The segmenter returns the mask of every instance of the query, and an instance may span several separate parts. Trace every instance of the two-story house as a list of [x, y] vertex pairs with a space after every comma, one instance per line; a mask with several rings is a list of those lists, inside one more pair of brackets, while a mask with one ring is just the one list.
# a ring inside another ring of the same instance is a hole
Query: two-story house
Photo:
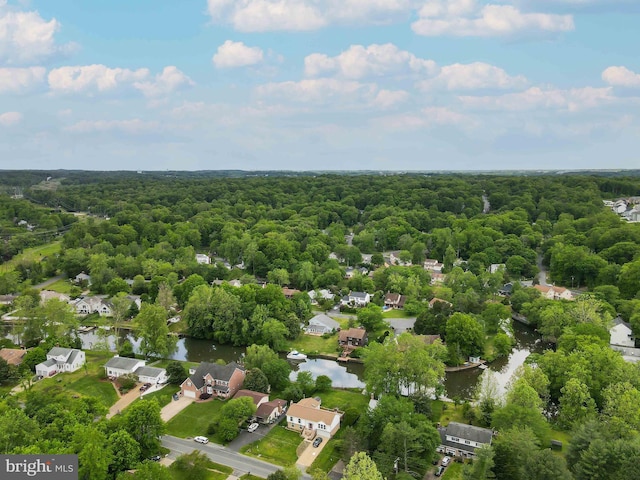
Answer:
[[242, 386], [245, 376], [245, 370], [234, 362], [224, 365], [202, 362], [181, 385], [181, 391], [183, 396], [189, 398], [201, 398], [202, 395], [215, 396], [222, 398], [230, 398], [234, 396]]
[[287, 428], [291, 430], [300, 432], [302, 436], [309, 440], [313, 439], [317, 435], [327, 439], [336, 434], [340, 427], [341, 413], [337, 411], [321, 408], [319, 399], [313, 398], [305, 398], [290, 406], [287, 412]]
[[435, 259], [425, 259], [425, 260], [423, 264], [424, 269], [428, 271], [433, 272], [441, 273], [444, 266], [444, 265], [437, 260]]
[[552, 300], [573, 300], [573, 296], [570, 290], [563, 287], [559, 287], [550, 285], [535, 285], [534, 288], [540, 292], [543, 297]]
[[86, 315], [94, 313], [97, 313], [101, 316], [112, 316], [111, 304], [105, 297], [97, 296], [84, 296], [70, 303], [79, 315]]
[[371, 294], [364, 292], [355, 292], [351, 291], [348, 295], [342, 298], [341, 301], [342, 305], [348, 306], [363, 307], [369, 304], [371, 300]]
[[613, 322], [613, 326], [609, 329], [610, 337], [610, 345], [629, 348], [635, 348], [635, 339], [630, 324], [622, 320], [622, 317], [616, 317]]
[[484, 445], [490, 445], [493, 437], [493, 431], [488, 429], [460, 423], [456, 422], [450, 422], [447, 426], [438, 429], [440, 435], [441, 441], [440, 445], [437, 449], [438, 452], [455, 456], [470, 457], [474, 456], [476, 449]]
[[387, 293], [384, 299], [384, 303], [386, 307], [396, 309], [402, 309], [406, 301], [406, 296], [396, 293]]
[[85, 364], [86, 359], [85, 354], [82, 350], [57, 347], [53, 347], [47, 354], [47, 359], [36, 366], [36, 375], [40, 377], [48, 377], [60, 372], [72, 372], [77, 370]]
[[361, 347], [366, 345], [368, 339], [366, 330], [363, 328], [351, 328], [347, 330], [341, 330], [339, 336], [339, 345], [345, 347]]

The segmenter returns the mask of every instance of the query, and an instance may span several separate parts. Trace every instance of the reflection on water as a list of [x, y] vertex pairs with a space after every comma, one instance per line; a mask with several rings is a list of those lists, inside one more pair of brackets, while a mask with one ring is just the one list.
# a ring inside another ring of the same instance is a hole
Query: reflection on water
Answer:
[[290, 375], [290, 380], [295, 381], [298, 371], [307, 371], [312, 373], [314, 379], [321, 375], [325, 375], [331, 378], [333, 387], [344, 388], [362, 388], [366, 385], [362, 382], [364, 368], [362, 364], [349, 363], [345, 364], [339, 363], [335, 361], [323, 359], [308, 359], [303, 362], [297, 362], [293, 364], [293, 370]]

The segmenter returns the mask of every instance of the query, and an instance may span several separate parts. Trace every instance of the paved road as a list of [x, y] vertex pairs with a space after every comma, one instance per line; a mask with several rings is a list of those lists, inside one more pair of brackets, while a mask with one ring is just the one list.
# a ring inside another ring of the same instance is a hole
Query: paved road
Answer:
[[[183, 454], [198, 450], [205, 454], [214, 462], [231, 467], [236, 472], [242, 475], [249, 472], [254, 475], [264, 478], [278, 470], [279, 467], [257, 459], [240, 454], [220, 445], [210, 443], [205, 445], [196, 443], [191, 439], [183, 439], [167, 435], [161, 438], [162, 446], [170, 449], [169, 458], [174, 459]], [[303, 474], [302, 478], [306, 480], [312, 479], [309, 475]]]
[[542, 286], [548, 286], [547, 279], [547, 272], [545, 269], [544, 265], [542, 263], [543, 258], [541, 254], [538, 254], [537, 259], [537, 266], [539, 270], [538, 279], [539, 284]]
[[33, 286], [33, 288], [38, 289], [38, 290], [43, 289], [59, 280], [66, 278], [66, 276], [62, 274], [51, 278], [43, 282]]

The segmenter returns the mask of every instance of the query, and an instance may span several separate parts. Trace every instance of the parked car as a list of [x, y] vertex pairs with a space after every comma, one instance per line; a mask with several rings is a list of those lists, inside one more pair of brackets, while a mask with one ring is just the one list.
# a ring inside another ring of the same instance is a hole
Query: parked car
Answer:
[[253, 433], [254, 432], [258, 429], [259, 425], [258, 423], [251, 423], [253, 424], [249, 425], [248, 429], [247, 429], [249, 433]]
[[200, 395], [200, 399], [203, 400], [205, 400], [211, 398], [212, 396], [211, 394], [207, 393], [203, 393]]
[[180, 398], [178, 393], [175, 393], [173, 396], [173, 400], [176, 401], [180, 400], [178, 399]]
[[196, 436], [195, 438], [194, 436], [194, 441], [198, 442], [199, 443], [206, 444], [210, 441], [209, 440], [207, 437], [201, 436]]
[[313, 443], [313, 447], [318, 447], [322, 442], [324, 440], [320, 437], [316, 437], [316, 438]]
[[151, 457], [150, 456], [150, 460], [155, 461], [157, 462], [161, 460], [161, 456], [159, 455], [155, 455]]
[[446, 456], [442, 459], [442, 466], [446, 467], [450, 462], [452, 457]]
[[445, 469], [445, 467], [441, 466], [439, 466], [435, 474], [436, 477], [440, 477], [441, 476]]

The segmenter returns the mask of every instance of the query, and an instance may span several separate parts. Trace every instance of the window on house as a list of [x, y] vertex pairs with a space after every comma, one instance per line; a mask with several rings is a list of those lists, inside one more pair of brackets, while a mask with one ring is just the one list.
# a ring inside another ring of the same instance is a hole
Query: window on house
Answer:
[[289, 416], [289, 421], [292, 422], [293, 422], [293, 417]]
[[452, 441], [457, 442], [461, 441], [460, 440], [459, 438], [455, 437], [451, 437]]
[[469, 445], [470, 443], [470, 441], [466, 440], [465, 439], [465, 444]]

